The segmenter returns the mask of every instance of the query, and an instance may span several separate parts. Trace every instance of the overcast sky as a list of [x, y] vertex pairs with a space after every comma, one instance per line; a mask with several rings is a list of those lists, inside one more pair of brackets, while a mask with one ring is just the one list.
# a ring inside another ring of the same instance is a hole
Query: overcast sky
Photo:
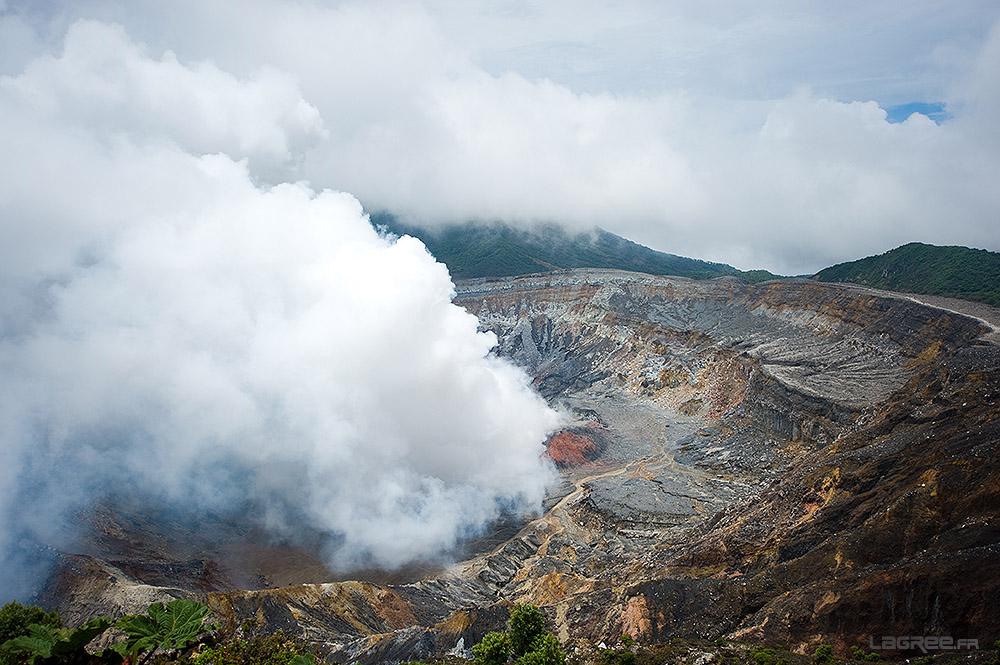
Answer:
[[[198, 146], [247, 159], [257, 182], [307, 181], [312, 188], [351, 192], [369, 209], [390, 209], [429, 223], [467, 219], [548, 220], [583, 228], [599, 225], [660, 250], [788, 274], [805, 273], [912, 241], [1000, 249], [1000, 134], [994, 129], [1000, 86], [1000, 4], [990, 0], [949, 3], [914, 0], [705, 2], [559, 0], [529, 1], [201, 2], [8, 2], [0, 26], [2, 72], [16, 78], [45, 56], [112, 81], [129, 57], [147, 61], [149, 71], [131, 71], [134, 81], [107, 100], [101, 87], [84, 90], [52, 122], [75, 122], [81, 113], [99, 113], [107, 131], [145, 132], [143, 113], [128, 112], [124, 99], [145, 93], [153, 115], [177, 82], [151, 72], [169, 60], [198, 73], [214, 72], [263, 86], [260, 99], [237, 100], [257, 134], [223, 146], [205, 143]], [[215, 124], [236, 136], [231, 117], [181, 107], [170, 122], [185, 135], [207, 135]], [[116, 39], [103, 45], [73, 41], [81, 18], [119, 26]], [[270, 97], [300, 96], [311, 117], [268, 117]], [[920, 114], [895, 124], [901, 105], [932, 104], [939, 125]], [[275, 120], [289, 130], [288, 145], [273, 146], [265, 126]], [[201, 110], [217, 102], [208, 76]]]

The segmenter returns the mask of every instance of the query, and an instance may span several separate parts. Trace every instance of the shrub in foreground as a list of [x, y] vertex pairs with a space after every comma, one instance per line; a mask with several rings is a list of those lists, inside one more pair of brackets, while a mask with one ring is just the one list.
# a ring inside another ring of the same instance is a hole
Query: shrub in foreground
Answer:
[[289, 639], [281, 630], [267, 636], [257, 637], [247, 640], [242, 639], [228, 641], [214, 647], [205, 649], [191, 660], [194, 665], [292, 665], [298, 656], [307, 656], [305, 647]]

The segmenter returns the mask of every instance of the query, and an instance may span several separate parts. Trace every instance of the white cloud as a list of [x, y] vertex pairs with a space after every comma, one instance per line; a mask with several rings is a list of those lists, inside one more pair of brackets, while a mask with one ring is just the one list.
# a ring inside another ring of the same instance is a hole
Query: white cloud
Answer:
[[[34, 21], [38, 35], [25, 43], [44, 43], [54, 26], [82, 15], [117, 21], [156, 58], [123, 78], [135, 92], [170, 90], [171, 52], [202, 74], [222, 76], [221, 90], [201, 116], [185, 113], [199, 104], [186, 99], [149, 118], [129, 118], [113, 109], [105, 126], [137, 132], [157, 126], [192, 148], [249, 156], [252, 173], [273, 182], [304, 178], [313, 185], [350, 191], [371, 207], [390, 207], [432, 221], [469, 218], [550, 219], [584, 227], [595, 223], [662, 250], [785, 272], [807, 272], [913, 240], [1000, 248], [994, 187], [1000, 158], [989, 118], [997, 88], [993, 53], [1000, 6], [984, 0], [943, 7], [885, 2], [830, 6], [823, 2], [692, 5], [638, 1], [569, 3], [500, 2], [472, 5], [445, 1], [304, 3], [259, 0], [249, 12], [242, 2], [117, 4], [95, 0], [63, 6], [61, 14], [9, 13], [2, 21]], [[955, 118], [941, 127], [891, 126], [869, 101], [885, 106], [912, 101], [946, 101]], [[274, 87], [263, 78], [285, 82], [276, 102], [251, 93]]]
[[78, 125], [108, 141], [118, 137], [147, 140], [153, 137], [176, 143], [185, 150], [200, 154], [223, 152], [235, 158], [250, 158], [255, 168], [287, 177], [302, 158], [304, 150], [318, 142], [325, 134], [318, 110], [302, 98], [292, 78], [270, 67], [261, 67], [245, 80], [237, 79], [208, 62], [183, 66], [169, 50], [158, 61], [145, 57], [121, 27], [90, 21], [79, 21], [68, 29], [62, 54], [57, 58], [44, 56], [30, 63], [22, 75], [5, 81], [5, 86], [57, 126]]
[[[478, 331], [476, 318], [450, 302], [454, 290], [446, 269], [410, 237], [391, 242], [376, 235], [353, 196], [294, 183], [260, 187], [251, 176], [256, 165], [287, 169], [299, 143], [319, 140], [320, 120], [288, 77], [272, 70], [241, 80], [210, 64], [147, 55], [119, 27], [79, 22], [70, 29], [61, 56], [37, 58], [19, 77], [0, 80], [0, 154], [19, 156], [0, 165], [0, 373], [0, 445], [5, 461], [0, 494], [0, 550], [11, 558], [23, 536], [59, 546], [65, 517], [108, 492], [140, 493], [179, 508], [225, 510], [252, 504], [273, 530], [297, 522], [325, 535], [333, 566], [395, 565], [439, 555], [504, 511], [535, 509], [553, 472], [542, 456], [544, 438], [560, 420], [532, 390], [523, 372], [488, 354], [496, 338]], [[9, 557], [0, 590], [7, 597], [17, 576]]]

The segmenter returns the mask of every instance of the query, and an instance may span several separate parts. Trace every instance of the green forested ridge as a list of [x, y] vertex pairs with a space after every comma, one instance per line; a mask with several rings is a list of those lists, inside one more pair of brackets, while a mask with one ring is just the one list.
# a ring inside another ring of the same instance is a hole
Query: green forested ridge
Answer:
[[[656, 251], [601, 229], [588, 233], [573, 233], [556, 224], [542, 224], [531, 229], [519, 228], [500, 222], [476, 222], [428, 227], [405, 223], [388, 212], [371, 213], [372, 223], [397, 235], [409, 235], [419, 238], [436, 258], [447, 265], [453, 278], [505, 277], [572, 268], [605, 268], [704, 279], [730, 275], [753, 283], [780, 277], [764, 270], [741, 271], [729, 265], [688, 258]], [[812, 276], [819, 281], [852, 283], [895, 291], [953, 297], [1000, 306], [1000, 253], [957, 246], [938, 246], [914, 242], [882, 254], [829, 267]]]
[[372, 223], [398, 235], [406, 234], [419, 238], [436, 258], [447, 265], [453, 277], [463, 278], [516, 276], [565, 268], [612, 268], [661, 275], [672, 275], [701, 279], [730, 275], [739, 276], [752, 282], [777, 277], [765, 271], [744, 273], [728, 265], [687, 258], [653, 250], [601, 229], [588, 233], [572, 234], [557, 224], [542, 224], [530, 230], [513, 227], [502, 222], [480, 223], [473, 222], [429, 228], [404, 223], [389, 213], [372, 213]]
[[945, 296], [987, 303], [1000, 307], [1000, 253], [957, 246], [938, 246], [914, 242], [907, 244], [882, 254], [832, 266], [821, 271], [813, 277], [819, 281], [852, 283], [901, 292]]

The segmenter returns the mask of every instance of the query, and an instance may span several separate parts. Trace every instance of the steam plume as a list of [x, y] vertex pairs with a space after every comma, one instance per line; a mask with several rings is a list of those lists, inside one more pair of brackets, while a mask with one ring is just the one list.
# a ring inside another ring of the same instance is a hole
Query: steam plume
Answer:
[[541, 444], [559, 419], [529, 387], [524, 373], [489, 353], [496, 338], [478, 331], [476, 318], [450, 302], [454, 290], [447, 271], [414, 238], [386, 239], [375, 233], [354, 197], [297, 183], [255, 184], [294, 169], [300, 147], [323, 138], [323, 122], [289, 79], [270, 71], [239, 80], [209, 64], [184, 65], [171, 56], [150, 60], [117, 28], [82, 22], [70, 30], [62, 56], [40, 58], [17, 77], [0, 79], [0, 152], [24, 158], [0, 167], [0, 373], [0, 553], [0, 597], [19, 594], [23, 571], [14, 566], [26, 542], [71, 548], [63, 527], [67, 516], [105, 495], [137, 493], [184, 510], [213, 510], [253, 504], [265, 526], [279, 533], [298, 522], [326, 535], [330, 564], [343, 569], [363, 564], [391, 567], [438, 555], [506, 510], [525, 511], [537, 506], [552, 475]]

